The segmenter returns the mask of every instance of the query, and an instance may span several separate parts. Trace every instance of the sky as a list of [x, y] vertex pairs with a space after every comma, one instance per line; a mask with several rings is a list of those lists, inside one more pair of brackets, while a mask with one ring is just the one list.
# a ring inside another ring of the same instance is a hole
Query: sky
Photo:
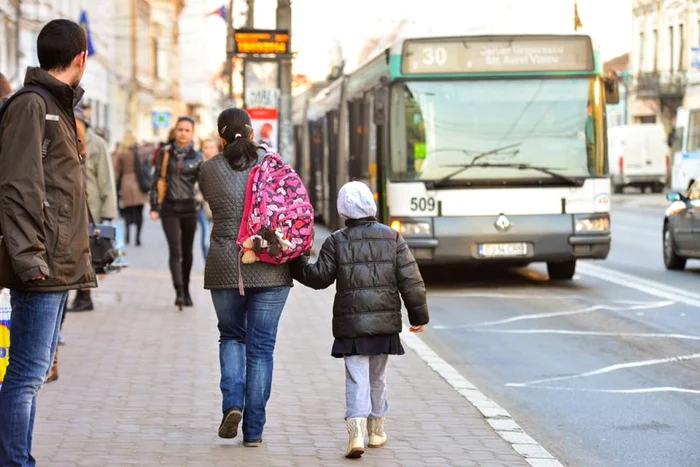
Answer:
[[[293, 14], [292, 47], [298, 53], [295, 63], [295, 73], [307, 74], [311, 79], [322, 79], [327, 75], [329, 50], [334, 42], [340, 43], [346, 60], [346, 72], [357, 67], [356, 58], [366, 39], [374, 34], [389, 30], [399, 21], [405, 20], [417, 34], [464, 34], [471, 28], [480, 26], [485, 30], [492, 31], [499, 26], [511, 32], [515, 20], [518, 26], [544, 32], [573, 31], [573, 0], [320, 0], [292, 0]], [[579, 0], [579, 11], [584, 28], [581, 32], [589, 33], [599, 45], [604, 61], [630, 51], [632, 36], [632, 0]], [[219, 17], [211, 17], [206, 24], [213, 35], [224, 35], [221, 41], [216, 41], [209, 57], [209, 67], [214, 70], [222, 61], [216, 57], [225, 53], [225, 24]], [[275, 28], [276, 0], [255, 0], [256, 28]], [[218, 8], [223, 0], [206, 0], [211, 10]], [[244, 0], [236, 0], [235, 4], [241, 5]]]

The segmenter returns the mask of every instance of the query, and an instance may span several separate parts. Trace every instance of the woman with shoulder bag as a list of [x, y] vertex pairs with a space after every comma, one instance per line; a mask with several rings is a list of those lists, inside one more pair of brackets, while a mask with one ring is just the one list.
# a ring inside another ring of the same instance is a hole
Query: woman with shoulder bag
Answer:
[[[267, 152], [254, 142], [254, 133], [249, 115], [240, 108], [229, 108], [221, 113], [218, 119], [218, 128], [224, 151], [201, 165], [200, 184], [205, 199], [209, 204], [213, 217], [211, 244], [205, 268], [205, 288], [210, 290], [218, 320], [223, 417], [219, 429], [220, 438], [233, 438], [237, 436], [239, 423], [243, 419], [244, 446], [255, 447], [261, 444], [266, 415], [266, 405], [270, 396], [273, 370], [273, 356], [279, 320], [292, 284], [289, 264], [276, 265], [263, 262], [239, 265], [240, 253], [236, 241], [243, 215], [248, 177], [253, 168]], [[243, 283], [244, 294], [239, 293], [239, 270]]]
[[204, 161], [202, 154], [194, 149], [193, 143], [195, 123], [192, 117], [179, 117], [175, 129], [175, 140], [166, 146], [156, 159], [155, 174], [151, 191], [151, 219], [161, 220], [169, 248], [169, 264], [176, 295], [175, 305], [181, 310], [183, 306], [193, 306], [189, 288], [190, 275], [193, 261], [193, 247], [197, 224], [197, 210], [196, 187], [199, 177], [200, 164]]

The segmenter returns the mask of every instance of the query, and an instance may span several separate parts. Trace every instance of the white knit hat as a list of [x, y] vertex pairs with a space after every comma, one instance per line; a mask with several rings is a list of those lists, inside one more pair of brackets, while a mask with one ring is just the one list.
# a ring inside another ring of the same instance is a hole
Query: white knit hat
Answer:
[[344, 185], [340, 190], [337, 202], [337, 209], [340, 215], [348, 219], [359, 219], [376, 216], [377, 208], [372, 191], [364, 183], [357, 181], [353, 181]]

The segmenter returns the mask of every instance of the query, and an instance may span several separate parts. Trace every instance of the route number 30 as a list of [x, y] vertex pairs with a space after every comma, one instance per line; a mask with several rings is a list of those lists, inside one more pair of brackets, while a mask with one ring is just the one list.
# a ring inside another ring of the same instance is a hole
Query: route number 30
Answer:
[[445, 65], [447, 61], [447, 53], [445, 47], [424, 47], [423, 50], [423, 61], [422, 59], [424, 65], [433, 65], [435, 64], [441, 66]]
[[411, 211], [431, 211], [435, 210], [436, 205], [435, 198], [431, 197], [425, 198], [412, 197], [410, 201], [410, 207]]

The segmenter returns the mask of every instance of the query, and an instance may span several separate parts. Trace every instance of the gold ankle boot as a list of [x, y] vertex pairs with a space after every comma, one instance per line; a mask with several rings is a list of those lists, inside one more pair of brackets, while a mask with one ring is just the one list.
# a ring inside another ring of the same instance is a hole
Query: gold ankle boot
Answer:
[[347, 418], [346, 423], [349, 439], [348, 446], [346, 452], [345, 457], [354, 459], [359, 458], [364, 454], [365, 450], [364, 438], [367, 428], [367, 420], [364, 418]]
[[368, 433], [369, 437], [368, 446], [371, 448], [378, 448], [384, 445], [387, 441], [387, 436], [384, 430], [384, 425], [385, 419], [383, 416], [382, 418], [368, 419]]

